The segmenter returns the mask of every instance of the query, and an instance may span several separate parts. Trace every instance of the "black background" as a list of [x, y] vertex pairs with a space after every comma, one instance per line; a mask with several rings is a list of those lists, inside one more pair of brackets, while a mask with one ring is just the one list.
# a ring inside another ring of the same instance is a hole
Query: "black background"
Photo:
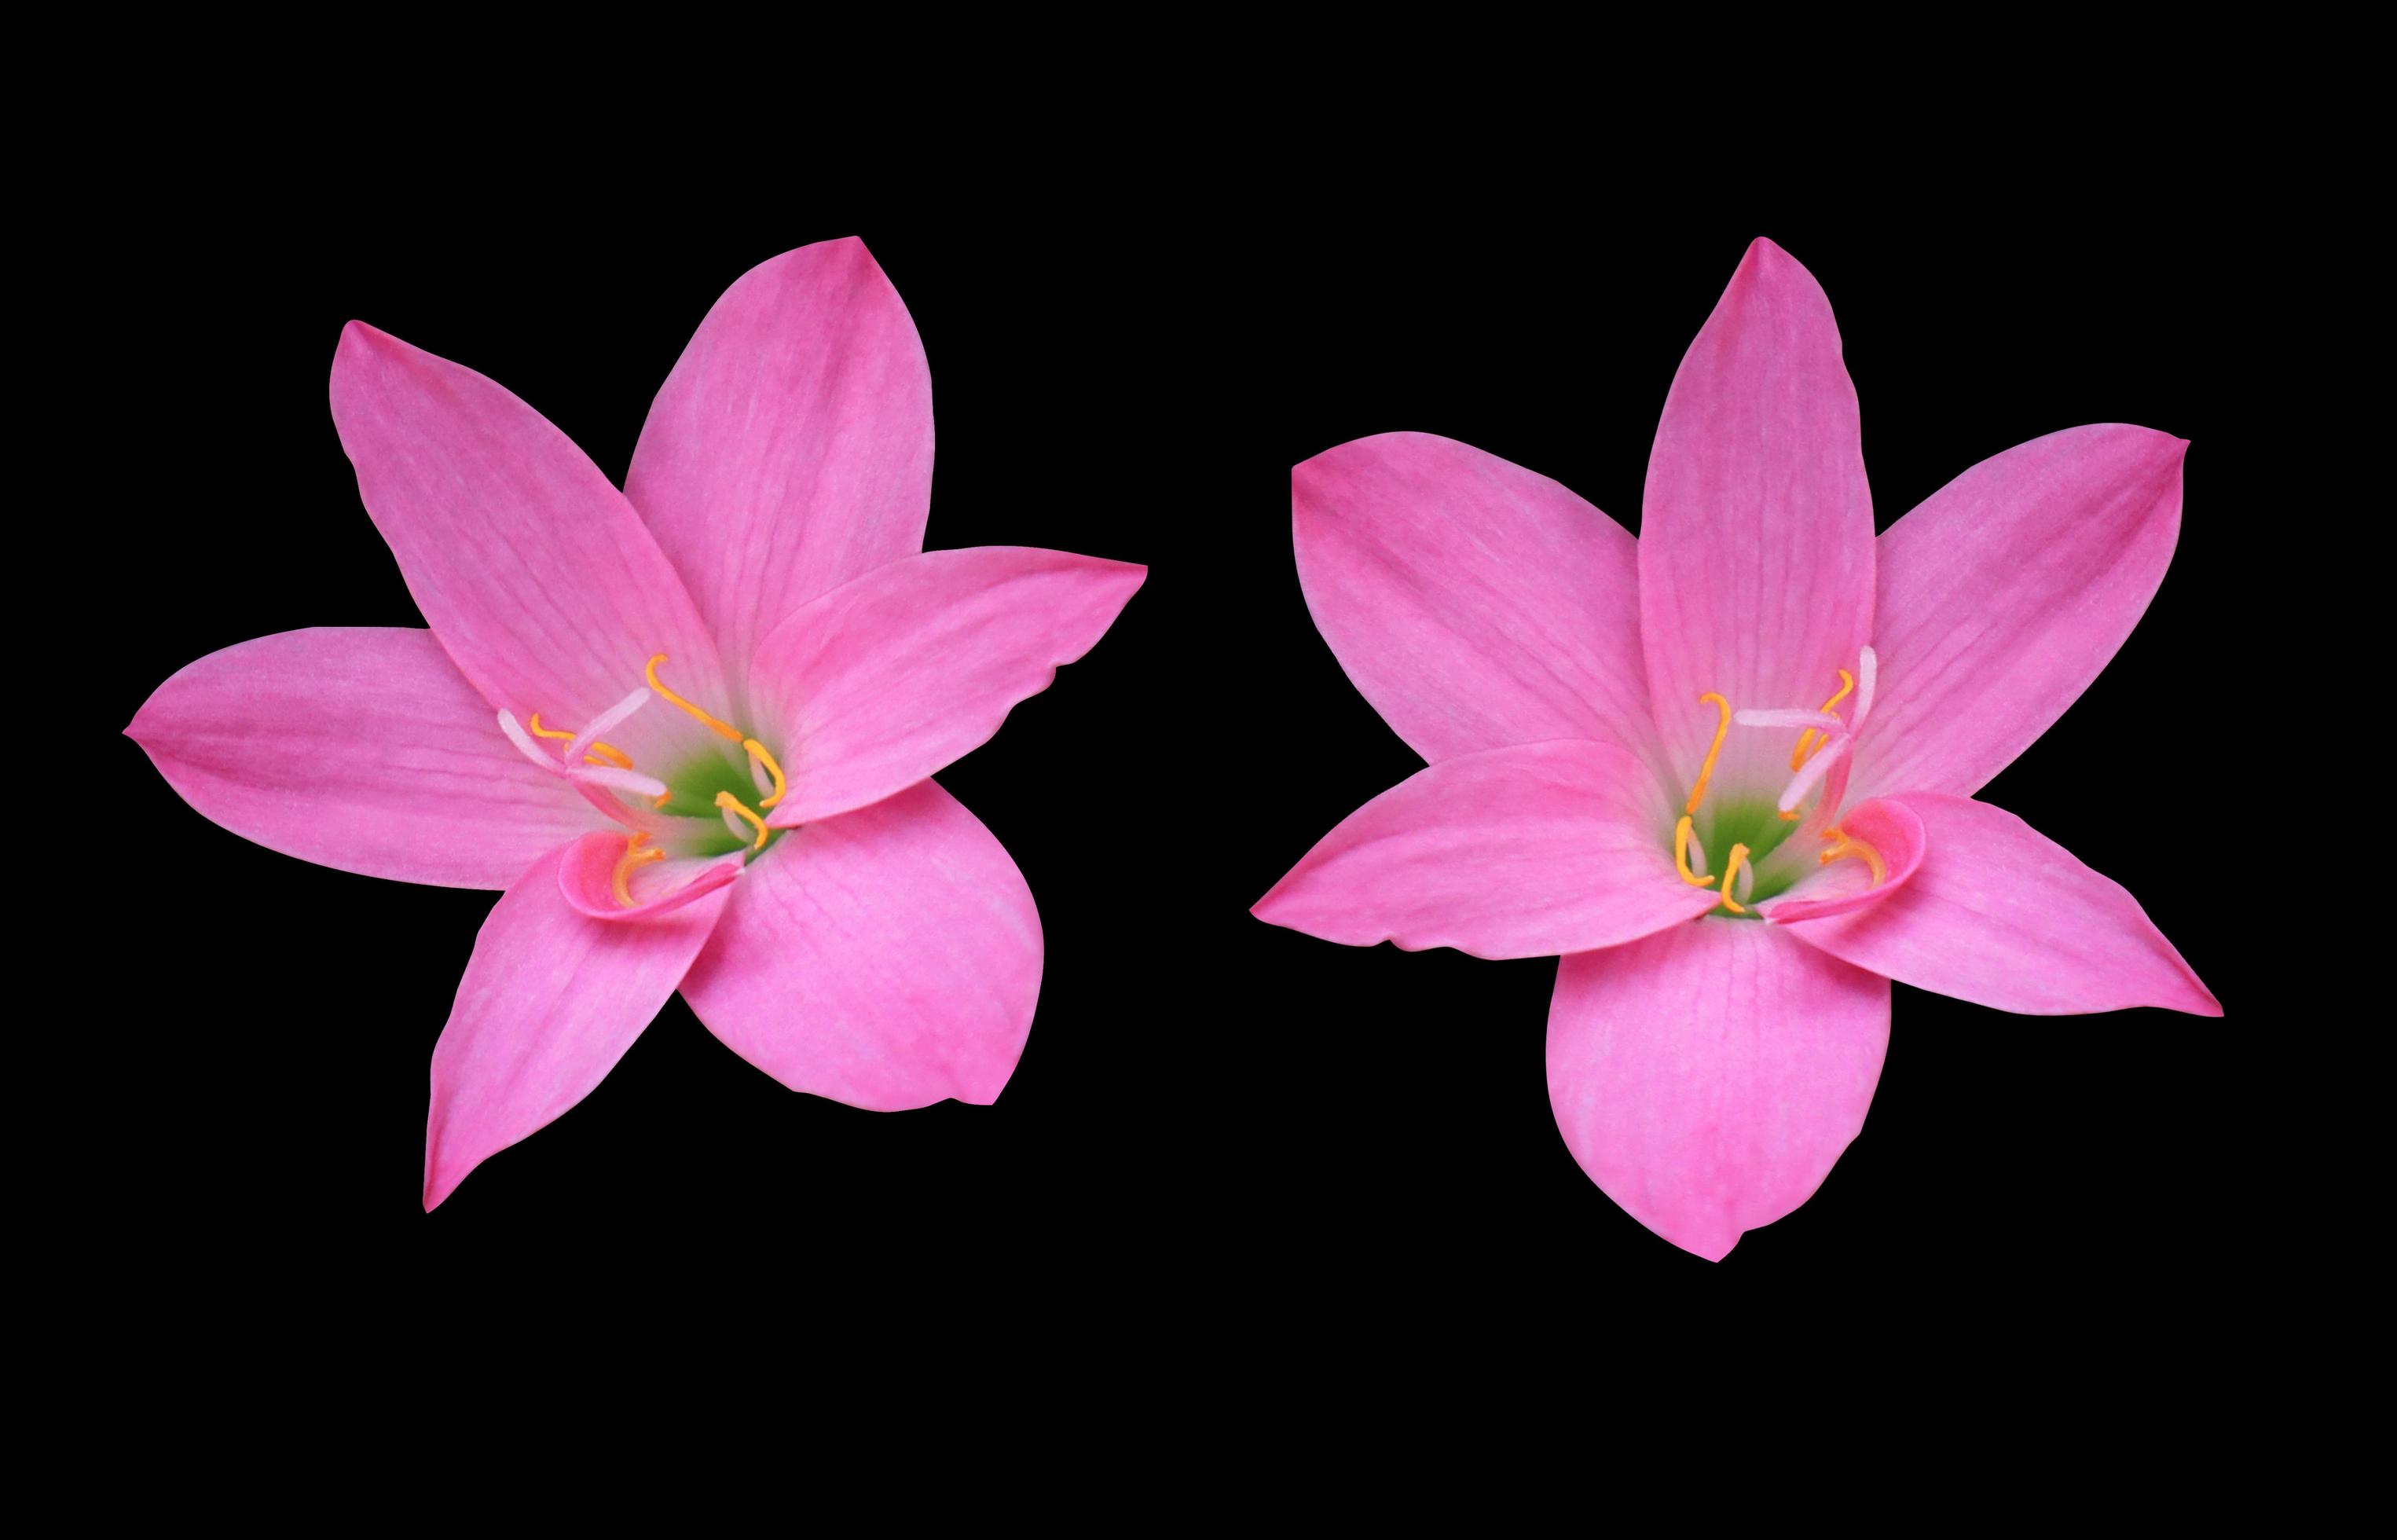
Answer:
[[[2010, 1300], [2008, 1308], [2199, 1309], [2231, 1288], [2226, 1261], [2274, 1181], [2252, 1123], [2285, 1020], [2222, 909], [2225, 788], [2256, 643], [2225, 614], [2283, 576], [2256, 563], [2279, 445], [2255, 424], [2236, 313], [2247, 256], [2228, 229], [2193, 239], [2167, 207], [2107, 194], [1975, 207], [1747, 193], [1566, 210], [1453, 194], [1179, 205], [1096, 189], [999, 205], [783, 197], [595, 214], [579, 190], [465, 195], [428, 179], [362, 202], [268, 186], [215, 190], [205, 238], [172, 254], [173, 306], [127, 334], [146, 448], [121, 468], [127, 529], [105, 554], [125, 623], [101, 682], [118, 726], [183, 663], [253, 636], [309, 625], [419, 623], [329, 425], [324, 384], [340, 327], [354, 316], [493, 377], [546, 414], [620, 482], [651, 395], [716, 295], [750, 265], [809, 240], [863, 234], [910, 307], [931, 360], [939, 445], [929, 546], [1022, 542], [1149, 564], [1152, 576], [1105, 642], [941, 780], [1008, 845], [1041, 906], [1048, 967], [1028, 1051], [998, 1105], [876, 1115], [787, 1092], [717, 1044], [676, 1000], [586, 1103], [477, 1170], [435, 1214], [419, 1210], [426, 1062], [490, 895], [390, 884], [301, 864], [218, 830], [181, 805], [128, 740], [110, 744], [111, 797], [173, 889], [173, 912], [106, 981], [165, 1105], [134, 1137], [158, 1152], [121, 1180], [128, 1209], [198, 1219], [223, 1267], [298, 1256], [305, 1273], [437, 1291], [500, 1258], [679, 1270], [782, 1295], [906, 1284], [953, 1294], [964, 1315], [1024, 1290], [1064, 1310], [1127, 1309], [1172, 1324], [1252, 1317], [1340, 1331], [1572, 1332], [1575, 1312], [1651, 1290], [1783, 1312], [1817, 1299]], [[1649, 439], [1681, 355], [1755, 234], [1788, 248], [1828, 288], [1862, 401], [1866, 458], [1881, 528], [1972, 463], [2029, 437], [2086, 422], [2133, 422], [2190, 438], [2181, 546], [2155, 604], [2113, 664], [2055, 730], [1983, 792], [2129, 888], [2227, 1006], [2220, 1023], [2158, 1011], [2019, 1019], [1897, 986], [1888, 1064], [1864, 1132], [1812, 1201], [1709, 1265], [1647, 1234], [1580, 1173], [1549, 1117], [1541, 1054], [1554, 963], [1343, 948], [1261, 925], [1245, 908], [1347, 811], [1421, 767], [1348, 684], [1305, 612], [1289, 550], [1288, 467], [1343, 440], [1398, 428], [1448, 434], [1562, 481], [1635, 530]]]

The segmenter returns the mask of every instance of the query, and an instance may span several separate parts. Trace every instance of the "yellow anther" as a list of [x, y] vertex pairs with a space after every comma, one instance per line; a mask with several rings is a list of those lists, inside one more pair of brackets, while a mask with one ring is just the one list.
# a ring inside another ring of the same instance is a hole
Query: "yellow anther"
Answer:
[[673, 793], [669, 790], [661, 794], [652, 800], [652, 810], [663, 810], [671, 798]]
[[1818, 864], [1827, 865], [1844, 858], [1862, 859], [1868, 865], [1871, 878], [1871, 885], [1877, 887], [1887, 880], [1886, 863], [1875, 848], [1865, 842], [1857, 840], [1836, 829], [1825, 830], [1825, 839], [1837, 839], [1838, 844], [1818, 856]]
[[1686, 813], [1679, 821], [1676, 831], [1675, 852], [1677, 869], [1682, 880], [1693, 886], [1702, 888], [1710, 887], [1715, 880], [1712, 877], [1694, 874], [1688, 864], [1687, 850], [1691, 839], [1693, 818]]
[[[592, 752], [584, 757], [586, 763], [608, 763], [625, 770], [634, 769], [634, 761], [621, 751], [604, 743], [596, 742], [590, 745]], [[570, 741], [579, 735], [573, 732], [545, 728], [542, 725], [540, 713], [530, 714], [528, 730], [535, 736], [543, 739]]]
[[1734, 883], [1738, 872], [1747, 864], [1749, 849], [1745, 843], [1734, 843], [1728, 857], [1721, 881], [1721, 896], [1723, 906], [1734, 914], [1744, 914], [1748, 910], [1733, 897]]
[[770, 775], [773, 784], [771, 795], [763, 797], [758, 805], [760, 809], [770, 809], [783, 797], [788, 788], [783, 772], [769, 751], [755, 739], [745, 739], [742, 744], [755, 765], [761, 764]]
[[637, 902], [629, 891], [629, 879], [634, 867], [663, 860], [666, 852], [659, 849], [640, 849], [648, 835], [637, 832], [627, 837], [625, 851], [613, 870], [612, 891], [621, 904], [627, 907], [636, 906]]
[[1712, 741], [1693, 790], [1685, 805], [1685, 813], [1694, 814], [1703, 800], [1732, 719], [1732, 709], [1727, 700], [1719, 693], [1709, 692], [1699, 697], [1699, 704], [1713, 703], [1718, 708], [1719, 719]]
[[649, 688], [672, 704], [682, 710], [724, 737], [736, 743], [743, 741], [743, 733], [677, 694], [661, 682], [657, 674], [657, 665], [668, 660], [668, 655], [661, 652], [649, 660], [646, 671], [647, 682]]
[[754, 827], [757, 832], [751, 850], [760, 850], [766, 842], [770, 832], [763, 820], [728, 791], [718, 791], [714, 802], [717, 808], [735, 814]]
[[1780, 810], [1777, 815], [1780, 820], [1786, 822], [1795, 822], [1802, 816], [1801, 810]]
[[[1822, 743], [1814, 741], [1817, 730], [1809, 728], [1802, 730], [1789, 763], [1789, 768], [1794, 771], [1801, 769], [1809, 756], [1810, 743], [1818, 751]], [[1838, 669], [1843, 685], [1818, 708], [1827, 713], [1848, 695], [1855, 688], [1854, 676], [1845, 669]]]

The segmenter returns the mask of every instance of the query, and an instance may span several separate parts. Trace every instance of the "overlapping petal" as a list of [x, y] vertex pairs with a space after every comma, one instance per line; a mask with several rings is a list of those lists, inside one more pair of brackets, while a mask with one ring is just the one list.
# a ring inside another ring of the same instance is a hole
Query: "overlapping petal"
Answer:
[[[1886, 901], [1912, 879], [1926, 853], [1927, 838], [1922, 822], [1909, 807], [1891, 799], [1869, 799], [1841, 811], [1836, 827], [1841, 837], [1807, 842], [1817, 847], [1816, 856], [1831, 856], [1776, 898], [1758, 906], [1758, 912], [1776, 923], [1792, 924], [1858, 911]], [[1869, 849], [1882, 864], [1878, 879], [1868, 861], [1852, 848], [1856, 843]]]
[[1621, 947], [1567, 957], [1560, 963], [1547, 1035], [1547, 1080], [1558, 1126], [1576, 1161], [1608, 1196], [1649, 1229], [1698, 1256], [1720, 1261], [1746, 1232], [1785, 1216], [1807, 1200], [1862, 1127], [1887, 1051], [1890, 992], [1887, 981], [1792, 942], [1790, 935], [1819, 927], [1712, 921], [1676, 926]]
[[1568, 741], [1490, 750], [1440, 761], [1370, 802], [1332, 831], [1252, 911], [1261, 919], [1346, 944], [1371, 945], [1388, 939], [1406, 951], [1446, 945], [1486, 958], [1538, 957], [1615, 945], [1703, 914], [1717, 904], [1716, 894], [1680, 880], [1666, 844], [1674, 817], [1652, 772], [1631, 755], [1611, 744]]
[[1042, 971], [1042, 936], [1033, 897], [1007, 851], [971, 812], [929, 780], [877, 804], [783, 835], [743, 875], [709, 945], [681, 985], [691, 1009], [726, 1045], [789, 1088], [877, 1111], [917, 1107], [945, 1099], [989, 1104], [1006, 1085], [1027, 1038]]
[[1496, 746], [1573, 738], [1609, 742], [1652, 760], [1657, 757], [1638, 638], [1637, 557], [1631, 535], [1595, 507], [1557, 482], [1454, 440], [1420, 433], [1392, 433], [1339, 445], [1292, 470], [1293, 540], [1301, 585], [1316, 624], [1351, 680], [1399, 736], [1431, 763]]
[[1907, 793], [1890, 799], [1914, 811], [1925, 831], [1925, 856], [1905, 890], [1859, 913], [1790, 926], [1787, 933], [1829, 955], [1913, 986], [2019, 1014], [2067, 1014], [2154, 1006], [2206, 1016], [2222, 1015], [2221, 1006], [2128, 892], [2008, 811], [1969, 798], [1936, 793]]
[[505, 890], [535, 857], [604, 821], [560, 781], [528, 763], [500, 733], [489, 707], [426, 630], [326, 626], [259, 637], [210, 654], [182, 668], [149, 698], [127, 730], [181, 797], [212, 823], [276, 851], [361, 875], [449, 887]]
[[[567, 848], [558, 866], [559, 889], [568, 904], [589, 917], [611, 923], [645, 923], [695, 903], [740, 877], [744, 859], [738, 852], [712, 859], [656, 860], [636, 867], [626, 865], [627, 837], [621, 831], [588, 834]], [[619, 873], [623, 876], [628, 904], [616, 892]]]
[[[1830, 304], [1810, 273], [1769, 240], [1755, 241], [1677, 371], [1650, 455], [1638, 550], [1641, 634], [1651, 696], [1677, 779], [1694, 778], [1716, 723], [1698, 697], [1717, 691], [1739, 708], [1810, 707], [1826, 695], [1870, 638], [1873, 599], [1873, 528], [1855, 392], [1845, 368]], [[1733, 734], [1716, 773], [1727, 796], [1752, 796], [1775, 783], [1768, 733]]]
[[720, 889], [669, 916], [636, 924], [605, 924], [576, 910], [561, 893], [559, 867], [569, 847], [537, 859], [504, 893], [481, 929], [449, 1019], [433, 1054], [423, 1197], [428, 1212], [446, 1199], [478, 1163], [556, 1118], [596, 1087], [671, 996], [723, 911], [726, 891]]
[[[356, 470], [364, 504], [392, 549], [418, 607], [456, 665], [494, 707], [573, 731], [642, 684], [649, 657], [666, 652], [675, 687], [696, 701], [727, 699], [715, 645], [675, 569], [630, 504], [567, 436], [517, 397], [486, 377], [354, 321], [344, 329], [331, 373], [330, 398], [336, 428]], [[646, 710], [609, 738], [645, 766], [681, 757], [705, 732], [676, 711]]]
[[1014, 704], [1048, 687], [1058, 666], [1080, 657], [1102, 636], [1146, 576], [1138, 566], [1033, 548], [983, 547], [919, 555], [885, 566], [799, 608], [760, 645], [750, 689], [762, 730], [783, 745], [791, 785], [768, 820], [774, 827], [795, 827], [869, 804], [916, 783], [991, 738]]
[[724, 649], [727, 670], [741, 675], [760, 641], [800, 605], [871, 569], [921, 550], [934, 456], [931, 382], [924, 349], [905, 305], [861, 240], [818, 242], [774, 257], [739, 277], [711, 308], [652, 404], [631, 464], [625, 492], [676, 565]]
[[1921, 791], [1969, 796], [1985, 784], [2055, 722], [2113, 657], [2154, 596], [2177, 542], [2186, 441], [2142, 427], [2105, 424], [2066, 430], [2027, 442], [1970, 468], [1898, 521], [1878, 541], [1878, 604], [1874, 645], [1881, 671], [1878, 702], [1859, 734], [1853, 784], [1858, 796]]

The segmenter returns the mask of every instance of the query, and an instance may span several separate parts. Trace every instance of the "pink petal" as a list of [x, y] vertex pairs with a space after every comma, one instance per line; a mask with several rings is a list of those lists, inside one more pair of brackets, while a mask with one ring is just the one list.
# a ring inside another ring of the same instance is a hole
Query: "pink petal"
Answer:
[[632, 462], [625, 491], [685, 577], [735, 671], [745, 666], [758, 642], [798, 606], [871, 569], [921, 550], [934, 458], [929, 368], [915, 327], [899, 296], [860, 240], [817, 242], [770, 260], [739, 277], [708, 312], [652, 405]]
[[1005, 849], [962, 805], [929, 780], [875, 805], [783, 835], [745, 872], [714, 939], [681, 986], [694, 1011], [727, 1046], [787, 1087], [876, 1111], [917, 1107], [947, 1098], [987, 1105], [1006, 1087], [1028, 1035], [1042, 971], [1042, 933], [1032, 896]]
[[211, 823], [270, 849], [341, 870], [423, 884], [499, 890], [510, 886], [530, 860], [602, 822], [562, 781], [521, 759], [497, 728], [490, 709], [425, 630], [328, 626], [264, 636], [220, 650], [185, 666], [152, 694], [127, 729], [180, 796]]
[[1938, 793], [1907, 793], [1890, 799], [1916, 812], [1925, 831], [1926, 855], [1904, 891], [1860, 913], [1791, 927], [1788, 934], [1844, 960], [1913, 986], [2024, 1015], [2071, 1014], [2152, 1006], [2218, 1017], [2223, 1008], [2123, 888], [2087, 867], [2011, 812], [1968, 798]]
[[[1827, 699], [1870, 636], [1873, 594], [1873, 528], [1855, 390], [1844, 367], [1831, 307], [1812, 275], [1770, 240], [1755, 240], [1676, 374], [1650, 456], [1638, 551], [1641, 632], [1652, 700], [1678, 780], [1693, 781], [1712, 738], [1717, 714], [1698, 697], [1720, 692], [1734, 709], [1805, 707]], [[1776, 734], [1734, 732], [1723, 748], [1717, 781], [1735, 795], [1766, 795], [1789, 748]]]
[[870, 804], [922, 780], [991, 738], [1014, 704], [1049, 687], [1058, 665], [1078, 659], [1097, 642], [1145, 577], [1145, 568], [1057, 552], [1016, 547], [983, 547], [917, 555], [885, 566], [799, 608], [760, 645], [753, 668], [751, 694], [763, 732], [777, 741], [791, 787], [768, 822], [788, 828]]
[[1879, 700], [1859, 739], [1855, 778], [1859, 793], [1929, 791], [1968, 796], [1989, 782], [2062, 715], [2119, 649], [2159, 587], [2177, 539], [2186, 442], [2145, 428], [2107, 423], [2071, 429], [2029, 441], [1973, 466], [1897, 522], [1879, 542], [1879, 598], [1875, 642], [1881, 666]]
[[1623, 528], [1561, 485], [1466, 445], [1427, 434], [1393, 433], [1346, 443], [1303, 462], [1292, 470], [1293, 534], [1300, 583], [1316, 624], [1356, 687], [1408, 744], [1430, 762], [1507, 744], [1566, 739], [1606, 741], [1650, 758], [1656, 755], [1639, 650], [1635, 542]]
[[1560, 964], [1548, 1027], [1547, 1075], [1552, 1107], [1564, 1140], [1585, 1172], [1632, 1217], [1673, 1244], [1709, 1260], [1721, 1260], [1744, 1233], [1788, 1215], [1811, 1197], [1864, 1123], [1887, 1048], [1890, 994], [1886, 981], [1796, 944], [1776, 926], [1718, 917], [1669, 929], [1621, 948], [1566, 957]]
[[1680, 880], [1668, 848], [1676, 812], [1645, 766], [1611, 743], [1560, 742], [1490, 750], [1439, 762], [1368, 803], [1324, 837], [1252, 911], [1263, 920], [1346, 944], [1371, 945], [1388, 939], [1406, 951], [1444, 945], [1490, 958], [1537, 957], [1616, 945], [1706, 913], [1719, 895]]
[[[722, 712], [729, 699], [715, 647], [678, 577], [632, 507], [569, 438], [522, 401], [485, 377], [355, 322], [345, 328], [331, 375], [331, 409], [368, 512], [394, 552], [411, 594], [450, 658], [492, 705], [524, 719], [538, 711], [549, 726], [575, 731], [644, 683], [646, 661], [661, 651], [671, 659], [662, 673], [682, 695]], [[609, 735], [643, 768], [681, 757], [706, 731], [684, 714], [657, 703]]]
[[[595, 833], [568, 846], [558, 868], [560, 891], [568, 904], [587, 917], [610, 922], [645, 922], [673, 913], [730, 883], [742, 875], [744, 864], [739, 853], [711, 861], [657, 862], [629, 870], [626, 891], [636, 901], [628, 907], [614, 893], [614, 877], [627, 851], [627, 837], [620, 833]], [[675, 868], [668, 882], [657, 883], [652, 874], [668, 865]]]
[[[1874, 799], [1853, 805], [1839, 815], [1836, 826], [1855, 840], [1870, 846], [1882, 861], [1885, 877], [1876, 885], [1868, 864], [1854, 855], [1817, 867], [1774, 900], [1758, 906], [1758, 912], [1775, 923], [1791, 924], [1850, 913], [1884, 902], [1911, 879], [1926, 853], [1926, 836], [1919, 817], [1905, 804], [1888, 799]], [[1836, 848], [1835, 841], [1817, 845], [1818, 851]]]
[[726, 897], [721, 890], [667, 917], [644, 924], [604, 924], [577, 912], [561, 894], [558, 867], [569, 851], [562, 848], [537, 860], [502, 896], [483, 926], [433, 1057], [423, 1199], [428, 1212], [443, 1201], [478, 1163], [556, 1118], [596, 1087], [670, 997], [719, 917]]

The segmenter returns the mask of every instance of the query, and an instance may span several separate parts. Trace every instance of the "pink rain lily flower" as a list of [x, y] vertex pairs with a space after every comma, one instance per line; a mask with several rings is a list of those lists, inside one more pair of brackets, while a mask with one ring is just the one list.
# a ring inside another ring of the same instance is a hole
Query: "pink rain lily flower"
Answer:
[[929, 368], [911, 316], [860, 241], [802, 247], [747, 272], [711, 309], [654, 401], [621, 493], [560, 430], [491, 380], [354, 321], [342, 333], [331, 373], [331, 413], [365, 501], [430, 629], [326, 627], [264, 636], [199, 659], [160, 687], [127, 730], [195, 811], [247, 839], [327, 866], [403, 881], [504, 891], [481, 931], [433, 1059], [422, 1201], [434, 1208], [482, 1160], [555, 1119], [593, 1090], [676, 989], [716, 1038], [785, 1086], [873, 1110], [993, 1100], [1008, 1081], [1030, 1030], [1044, 948], [1033, 896], [1004, 848], [930, 775], [993, 736], [1010, 709], [1096, 644], [1145, 576], [1143, 567], [1011, 546], [922, 553], [933, 457]]
[[2126, 891], [1975, 793], [2057, 719], [2124, 641], [2159, 585], [2177, 537], [2186, 442], [2142, 427], [2093, 424], [2036, 438], [1967, 470], [1876, 540], [1852, 387], [1828, 301], [1808, 271], [1769, 241], [1755, 241], [1676, 373], [1652, 449], [1639, 540], [1560, 484], [1448, 438], [1398, 433], [1339, 445], [1293, 472], [1295, 559], [1311, 615], [1353, 683], [1429, 766], [1336, 826], [1253, 909], [1260, 918], [1341, 944], [1454, 948], [1493, 959], [1561, 954], [1546, 1050], [1552, 1108], [1572, 1155], [1606, 1194], [1653, 1232], [1709, 1261], [1806, 1201], [1862, 1125], [1887, 1049], [1892, 980], [2015, 1013], [2059, 1014], [2155, 1006], [2215, 1017], [2222, 1008]]

